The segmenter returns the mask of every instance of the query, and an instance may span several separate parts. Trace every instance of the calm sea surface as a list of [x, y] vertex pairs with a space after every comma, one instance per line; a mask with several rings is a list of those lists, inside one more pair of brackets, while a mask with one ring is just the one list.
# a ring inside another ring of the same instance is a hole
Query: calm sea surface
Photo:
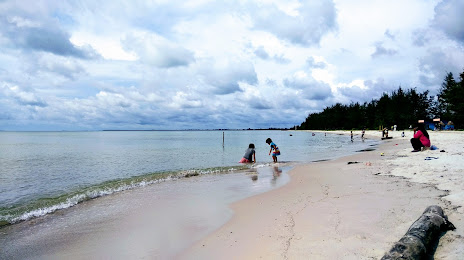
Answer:
[[342, 157], [378, 143], [369, 139], [362, 143], [358, 138], [352, 143], [349, 136], [345, 136], [319, 133], [313, 135], [307, 132], [293, 131], [126, 131], [122, 132], [102, 131], [100, 132], [0, 132], [0, 224], [13, 223], [42, 215], [72, 206], [83, 201], [120, 191], [181, 177], [188, 173], [208, 174], [235, 171], [249, 167], [238, 163], [250, 142], [256, 145], [256, 157], [259, 165], [271, 164], [272, 158], [268, 155], [269, 147], [264, 141], [269, 137], [278, 145], [282, 153], [278, 158], [280, 162], [307, 162]]

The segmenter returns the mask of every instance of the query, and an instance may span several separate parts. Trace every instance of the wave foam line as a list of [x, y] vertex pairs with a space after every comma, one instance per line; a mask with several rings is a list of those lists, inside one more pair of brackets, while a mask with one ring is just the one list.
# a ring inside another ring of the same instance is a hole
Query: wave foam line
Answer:
[[[8, 213], [0, 216], [0, 227], [3, 225], [13, 224], [50, 214], [56, 211], [69, 208], [85, 201], [109, 195], [123, 191], [167, 181], [201, 175], [212, 174], [217, 174], [233, 172], [250, 168], [249, 166], [237, 166], [233, 167], [222, 167], [202, 169], [183, 170], [178, 172], [154, 173], [142, 176], [138, 176], [127, 179], [109, 181], [98, 185], [86, 188], [85, 191], [61, 196], [50, 200], [56, 200], [50, 205], [39, 207], [40, 202], [36, 201], [35, 203], [38, 208], [29, 210], [35, 206], [31, 205], [25, 205], [10, 209]], [[29, 208], [22, 213], [18, 212], [22, 208]], [[16, 211], [16, 214], [10, 213]], [[59, 201], [61, 197], [63, 201]]]
[[58, 204], [47, 207], [39, 208], [25, 213], [18, 217], [12, 219], [11, 224], [43, 216], [49, 214], [54, 213], [55, 211], [72, 207], [82, 202], [93, 199], [113, 194], [119, 192], [149, 185], [163, 181], [174, 179], [172, 178], [167, 178], [161, 180], [161, 179], [149, 181], [142, 181], [138, 183], [133, 183], [129, 185], [125, 185], [112, 189], [113, 188], [108, 188], [101, 190], [92, 190], [82, 194], [78, 194], [69, 198], [67, 198], [65, 202], [58, 203]]

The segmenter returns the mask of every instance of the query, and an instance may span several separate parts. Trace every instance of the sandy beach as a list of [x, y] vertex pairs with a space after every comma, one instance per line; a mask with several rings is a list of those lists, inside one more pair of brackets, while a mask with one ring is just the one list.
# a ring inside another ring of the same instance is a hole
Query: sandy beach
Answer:
[[[13, 259], [380, 259], [407, 230], [429, 205], [440, 205], [457, 229], [442, 235], [433, 259], [461, 259], [464, 254], [464, 191], [464, 163], [462, 153], [464, 132], [429, 132], [432, 142], [438, 149], [413, 153], [409, 140], [413, 133], [408, 131], [403, 139], [400, 132], [389, 132], [392, 138], [371, 149], [334, 160], [300, 164], [293, 167], [281, 163], [247, 172], [186, 178], [173, 185], [162, 183], [85, 202], [66, 210], [0, 229], [0, 258]], [[382, 133], [368, 130], [366, 137], [379, 140]], [[331, 134], [344, 135], [349, 140], [349, 131], [332, 131]], [[354, 142], [362, 142], [359, 132], [355, 132]], [[315, 135], [324, 135], [319, 130]]]
[[276, 175], [273, 167], [263, 167], [225, 174], [214, 174], [163, 182], [117, 193], [81, 203], [73, 207], [27, 221], [0, 228], [0, 259], [167, 259], [172, 259], [180, 252], [227, 222], [233, 214], [228, 205], [233, 202], [285, 185], [289, 180], [288, 172], [291, 166], [281, 166], [279, 176]]
[[[179, 259], [380, 259], [406, 232], [410, 226], [429, 205], [440, 205], [457, 229], [442, 235], [433, 259], [461, 259], [464, 254], [464, 234], [462, 228], [464, 224], [464, 163], [462, 159], [462, 151], [464, 144], [464, 132], [429, 132], [432, 143], [439, 149], [413, 153], [409, 140], [412, 136], [412, 131], [405, 131], [406, 137], [402, 138], [400, 132], [391, 132], [392, 139], [384, 141], [377, 150], [364, 152], [332, 161], [307, 164], [295, 167], [289, 174], [291, 178], [290, 182], [281, 188], [245, 199], [231, 205], [234, 215], [226, 224], [178, 256]], [[377, 131], [367, 131], [366, 136], [370, 138], [381, 138], [381, 133]], [[360, 132], [355, 134], [354, 142], [360, 142]], [[348, 131], [339, 131], [330, 133], [350, 135]]]

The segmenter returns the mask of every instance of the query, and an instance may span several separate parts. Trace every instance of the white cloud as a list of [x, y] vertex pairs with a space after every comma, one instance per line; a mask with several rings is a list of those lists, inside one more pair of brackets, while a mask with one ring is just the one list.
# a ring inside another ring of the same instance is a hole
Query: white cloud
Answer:
[[442, 0], [435, 8], [435, 14], [433, 22], [433, 25], [446, 33], [450, 37], [457, 40], [462, 44], [464, 44], [464, 22], [463, 15], [462, 11], [464, 10], [464, 2], [460, 0]]
[[302, 97], [311, 100], [324, 100], [332, 96], [331, 88], [328, 84], [314, 80], [314, 79], [305, 73], [301, 71], [296, 73], [291, 77], [284, 80], [284, 85], [290, 88], [299, 90], [296, 92]]
[[174, 42], [171, 42], [164, 38], [155, 34], [140, 33], [136, 34], [130, 34], [123, 40], [124, 48], [130, 52], [135, 53], [140, 61], [162, 68], [167, 68], [181, 66], [187, 66], [195, 60], [192, 52], [178, 44]]
[[256, 13], [252, 16], [254, 21], [254, 25], [256, 29], [261, 30], [268, 31], [295, 44], [308, 45], [317, 45], [322, 37], [329, 32], [337, 28], [335, 23], [336, 12], [334, 4], [331, 0], [322, 0], [320, 1], [305, 1], [299, 2], [299, 5], [289, 13], [289, 11], [280, 9], [278, 5], [271, 4], [261, 8], [257, 8]]
[[178, 91], [172, 99], [172, 103], [170, 105], [171, 107], [176, 109], [180, 109], [197, 108], [202, 106], [202, 104], [201, 100], [200, 100], [193, 98], [186, 93], [181, 91]]
[[9, 1], [0, 2], [0, 124], [5, 130], [140, 129], [287, 127], [301, 123], [309, 112], [316, 112], [337, 102], [367, 102], [399, 87], [437, 92], [447, 71], [457, 75], [464, 69], [463, 20], [459, 14], [463, 1], [451, 0], [372, 1], [364, 0], [342, 1], [337, 0], [299, 1], [270, 0], [222, 2], [201, 0], [197, 1], [94, 1]]
[[257, 76], [252, 63], [244, 61], [223, 61], [225, 62], [206, 63], [202, 65], [197, 74], [202, 75], [203, 81], [206, 85], [205, 87], [210, 87], [212, 93], [223, 95], [241, 91], [239, 83], [242, 82], [247, 83], [252, 85], [257, 83]]
[[373, 59], [374, 58], [375, 58], [383, 56], [392, 56], [398, 53], [398, 51], [394, 49], [388, 49], [383, 46], [382, 43], [377, 43], [375, 47], [375, 52], [371, 55]]
[[137, 59], [137, 57], [134, 53], [125, 51], [122, 45], [121, 40], [117, 37], [112, 37], [89, 34], [88, 32], [76, 32], [71, 36], [70, 40], [74, 45], [79, 46], [90, 46], [98, 52], [104, 59], [113, 60], [122, 60], [133, 61]]

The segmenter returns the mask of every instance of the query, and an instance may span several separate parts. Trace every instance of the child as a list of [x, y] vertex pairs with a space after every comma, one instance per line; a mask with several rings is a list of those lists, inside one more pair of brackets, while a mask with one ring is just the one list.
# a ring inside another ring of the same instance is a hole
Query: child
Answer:
[[351, 134], [351, 142], [353, 142], [353, 132], [352, 130], [350, 136]]
[[274, 162], [277, 163], [277, 156], [280, 155], [280, 151], [276, 144], [269, 138], [267, 138], [266, 141], [266, 143], [270, 145], [270, 150], [269, 155], [270, 155], [272, 151], [272, 157]]
[[254, 149], [255, 147], [253, 143], [251, 143], [250, 142], [249, 147], [245, 152], [244, 156], [243, 157], [239, 162], [240, 163], [255, 163], [256, 161], [255, 155], [255, 151]]

